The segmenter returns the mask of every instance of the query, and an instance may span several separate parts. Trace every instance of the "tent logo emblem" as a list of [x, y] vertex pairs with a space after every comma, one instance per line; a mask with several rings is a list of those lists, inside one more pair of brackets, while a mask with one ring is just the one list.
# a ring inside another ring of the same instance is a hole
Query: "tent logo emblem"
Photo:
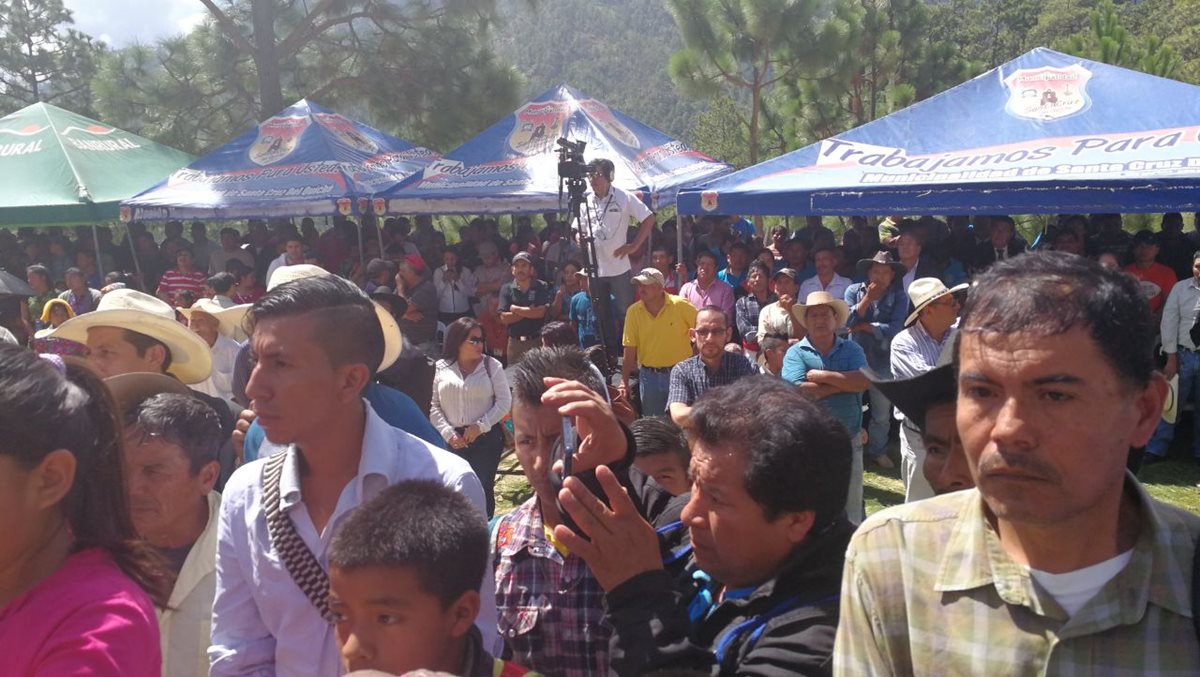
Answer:
[[508, 145], [513, 151], [526, 156], [548, 152], [553, 149], [556, 139], [560, 137], [568, 114], [567, 103], [562, 101], [548, 101], [544, 102], [530, 102], [520, 108], [515, 114], [515, 124], [508, 137]]
[[284, 159], [294, 151], [302, 134], [309, 124], [309, 118], [305, 117], [274, 117], [259, 125], [256, 139], [249, 149], [248, 154], [251, 161], [259, 165], [269, 165]]
[[715, 211], [718, 206], [718, 195], [717, 191], [703, 191], [701, 194], [701, 206], [704, 211], [711, 212]]
[[91, 124], [85, 127], [69, 126], [61, 132], [64, 137], [70, 135], [74, 132], [80, 132], [100, 136], [104, 136], [115, 132], [115, 128], [106, 127], [101, 125]]
[[630, 129], [617, 119], [608, 106], [601, 102], [593, 99], [580, 101], [580, 108], [590, 117], [608, 134], [625, 146], [635, 149], [640, 148], [640, 142], [637, 136]]
[[1090, 99], [1086, 92], [1086, 86], [1093, 74], [1078, 63], [1066, 68], [1045, 67], [1033, 69], [1019, 69], [1006, 78], [1004, 82], [1010, 91], [1006, 111], [1017, 117], [1046, 121], [1064, 118], [1084, 110], [1090, 106]]
[[48, 128], [46, 126], [35, 123], [31, 123], [19, 129], [0, 129], [0, 134], [6, 134], [23, 137], [35, 135]]
[[330, 131], [344, 144], [366, 153], [375, 153], [379, 148], [378, 144], [360, 131], [352, 121], [338, 114], [315, 113], [314, 116], [319, 124]]

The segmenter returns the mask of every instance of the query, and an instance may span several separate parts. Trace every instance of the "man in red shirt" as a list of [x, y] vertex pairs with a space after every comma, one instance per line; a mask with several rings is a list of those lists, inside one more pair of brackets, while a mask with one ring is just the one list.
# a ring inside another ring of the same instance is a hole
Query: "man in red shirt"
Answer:
[[178, 293], [184, 291], [192, 291], [198, 299], [204, 295], [207, 275], [196, 268], [192, 253], [187, 247], [181, 247], [176, 253], [176, 267], [163, 273], [160, 279], [156, 294], [161, 299], [173, 305], [180, 305], [175, 301]]
[[1134, 262], [1125, 267], [1124, 271], [1131, 274], [1139, 280], [1156, 320], [1161, 317], [1161, 311], [1167, 295], [1178, 280], [1173, 270], [1155, 260], [1160, 250], [1157, 238], [1151, 230], [1141, 230], [1133, 237], [1133, 250]]

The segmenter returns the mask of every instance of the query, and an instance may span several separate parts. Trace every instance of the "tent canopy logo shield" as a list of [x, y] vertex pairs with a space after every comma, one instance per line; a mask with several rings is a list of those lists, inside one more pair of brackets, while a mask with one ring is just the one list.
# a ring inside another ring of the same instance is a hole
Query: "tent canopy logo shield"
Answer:
[[521, 107], [515, 114], [515, 124], [508, 137], [508, 145], [513, 151], [526, 156], [547, 152], [554, 148], [555, 142], [562, 134], [563, 127], [569, 111], [567, 103], [562, 101], [547, 101], [545, 102], [531, 102]]
[[580, 107], [590, 117], [609, 135], [625, 146], [635, 149], [640, 148], [640, 142], [637, 136], [626, 126], [617, 119], [608, 106], [601, 102], [593, 99], [580, 101]]
[[331, 132], [344, 144], [366, 153], [375, 153], [379, 148], [378, 144], [360, 131], [352, 121], [338, 114], [314, 113], [314, 117], [320, 125]]
[[309, 124], [309, 119], [306, 115], [295, 117], [274, 117], [259, 125], [257, 138], [248, 151], [249, 160], [259, 165], [269, 165], [284, 159], [294, 151], [302, 134]]
[[1009, 97], [1006, 107], [1007, 112], [1017, 117], [1043, 121], [1062, 119], [1089, 108], [1090, 101], [1085, 87], [1093, 74], [1081, 65], [1075, 64], [1065, 68], [1044, 67], [1033, 69], [1019, 69], [1003, 80], [1009, 91]]

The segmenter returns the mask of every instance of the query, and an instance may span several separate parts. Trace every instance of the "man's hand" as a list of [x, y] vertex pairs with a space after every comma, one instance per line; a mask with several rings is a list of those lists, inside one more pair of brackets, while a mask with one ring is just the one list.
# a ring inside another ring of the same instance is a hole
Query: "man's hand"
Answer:
[[604, 590], [610, 591], [639, 574], [662, 569], [661, 557], [654, 529], [639, 514], [630, 498], [609, 468], [600, 466], [595, 473], [611, 507], [607, 507], [576, 478], [567, 478], [558, 496], [562, 506], [589, 541], [562, 525], [555, 526], [554, 536], [572, 552], [584, 560]]
[[805, 376], [807, 381], [813, 383], [820, 385], [831, 385], [829, 375], [830, 377], [830, 372], [823, 370], [818, 370], [812, 369], [807, 371]]
[[865, 322], [861, 322], [854, 325], [849, 328], [849, 333], [873, 333], [873, 326], [869, 323]]
[[638, 250], [638, 245], [631, 243], [618, 247], [614, 252], [614, 257], [619, 258], [627, 257]]
[[235, 422], [234, 429], [231, 434], [231, 443], [235, 457], [235, 466], [241, 466], [244, 462], [244, 446], [246, 434], [257, 416], [253, 410], [247, 409], [243, 409], [239, 414]]
[[1175, 376], [1178, 372], [1178, 357], [1176, 353], [1167, 354], [1166, 362], [1162, 372], [1165, 378], [1169, 380]]
[[882, 299], [888, 288], [874, 282], [869, 282], [866, 288], [866, 298], [870, 303]]
[[454, 434], [451, 438], [448, 443], [453, 449], [463, 449], [467, 447], [467, 443], [463, 436], [458, 434]]
[[560, 415], [573, 417], [580, 441], [573, 457], [572, 473], [581, 473], [603, 464], [615, 463], [624, 458], [628, 450], [625, 434], [604, 396], [576, 381], [568, 381], [558, 378], [543, 378], [544, 383], [548, 388], [541, 398], [542, 404], [556, 407]]

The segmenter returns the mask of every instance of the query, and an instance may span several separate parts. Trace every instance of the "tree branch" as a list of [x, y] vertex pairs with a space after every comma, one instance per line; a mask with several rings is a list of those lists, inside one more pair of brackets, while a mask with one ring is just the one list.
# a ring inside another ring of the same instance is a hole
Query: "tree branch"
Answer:
[[236, 23], [217, 6], [213, 0], [200, 0], [214, 18], [223, 33], [241, 50], [248, 54], [253, 55], [255, 51], [254, 47], [245, 36], [238, 28]]

